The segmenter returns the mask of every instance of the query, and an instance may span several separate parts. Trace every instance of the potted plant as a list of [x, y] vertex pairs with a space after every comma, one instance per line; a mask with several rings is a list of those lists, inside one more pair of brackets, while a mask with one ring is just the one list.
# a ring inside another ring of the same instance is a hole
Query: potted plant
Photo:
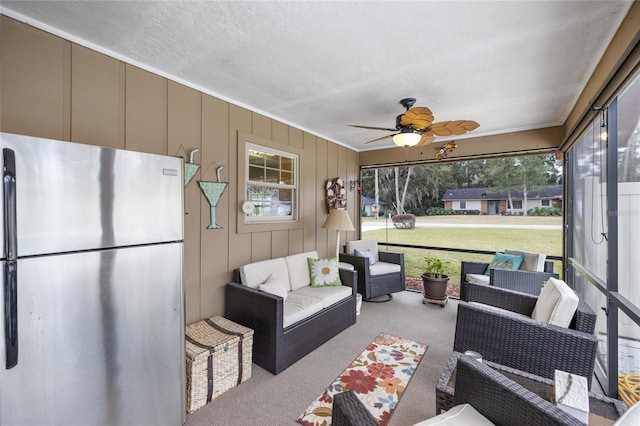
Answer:
[[446, 291], [448, 282], [450, 278], [448, 274], [450, 263], [435, 257], [425, 257], [425, 272], [421, 274], [423, 281], [423, 303], [427, 302], [439, 304], [443, 307], [447, 300], [447, 296]]

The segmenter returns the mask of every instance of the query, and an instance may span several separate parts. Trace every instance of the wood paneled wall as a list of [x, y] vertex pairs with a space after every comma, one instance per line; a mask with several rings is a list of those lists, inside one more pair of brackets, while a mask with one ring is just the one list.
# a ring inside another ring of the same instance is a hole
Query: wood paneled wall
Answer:
[[[325, 180], [338, 176], [348, 181], [358, 179], [358, 153], [287, 125], [27, 25], [2, 15], [0, 26], [0, 131], [152, 153], [182, 156], [186, 161], [191, 150], [199, 148], [194, 160], [202, 166], [185, 190], [185, 276], [186, 322], [224, 313], [224, 286], [231, 278], [232, 270], [248, 262], [314, 250], [323, 256], [332, 254], [337, 233], [320, 228], [327, 216], [324, 194]], [[300, 219], [304, 225], [301, 229], [236, 233], [236, 216], [242, 200], [238, 200], [237, 187], [240, 178], [237, 166], [238, 131], [279, 142], [285, 148], [291, 145], [303, 150], [300, 167]], [[223, 165], [222, 178], [230, 183], [217, 206], [217, 222], [223, 229], [209, 230], [210, 209], [197, 184], [198, 180], [216, 180], [216, 167]], [[348, 192], [348, 209], [355, 225], [358, 218], [358, 192]], [[342, 232], [341, 241], [357, 237], [354, 232]]]

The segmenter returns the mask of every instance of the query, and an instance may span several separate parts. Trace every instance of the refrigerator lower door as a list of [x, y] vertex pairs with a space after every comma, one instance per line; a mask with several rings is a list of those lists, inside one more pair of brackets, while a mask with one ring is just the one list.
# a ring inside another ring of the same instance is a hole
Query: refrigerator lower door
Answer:
[[[183, 294], [182, 281], [183, 243], [166, 244], [22, 259], [18, 261], [18, 322], [19, 354], [17, 366], [7, 370], [2, 359], [0, 374], [0, 425], [179, 425], [183, 424], [185, 392]], [[5, 357], [3, 347], [0, 357]]]

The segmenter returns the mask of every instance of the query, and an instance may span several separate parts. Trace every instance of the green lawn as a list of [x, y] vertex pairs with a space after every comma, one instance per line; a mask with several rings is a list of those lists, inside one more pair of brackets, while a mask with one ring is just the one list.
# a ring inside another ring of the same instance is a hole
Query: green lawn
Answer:
[[[434, 227], [405, 230], [396, 229], [389, 219], [387, 229], [362, 232], [362, 239], [374, 239], [382, 243], [387, 242], [405, 244], [478, 250], [499, 251], [509, 248], [562, 256], [562, 230], [467, 227]], [[434, 256], [450, 262], [451, 283], [460, 283], [460, 264], [462, 260], [490, 261], [493, 256], [417, 249], [402, 249], [395, 247], [389, 247], [389, 251], [401, 251], [405, 253], [405, 268], [407, 277], [420, 277], [423, 268], [422, 261], [425, 256]], [[562, 219], [558, 217], [521, 217], [499, 216], [429, 216], [418, 218], [418, 222], [438, 224], [499, 224], [561, 225]], [[554, 261], [554, 272], [562, 274], [562, 266], [560, 261]], [[384, 223], [384, 219], [378, 219], [379, 223]], [[380, 248], [386, 250], [383, 244]], [[369, 221], [368, 217], [362, 220]]]

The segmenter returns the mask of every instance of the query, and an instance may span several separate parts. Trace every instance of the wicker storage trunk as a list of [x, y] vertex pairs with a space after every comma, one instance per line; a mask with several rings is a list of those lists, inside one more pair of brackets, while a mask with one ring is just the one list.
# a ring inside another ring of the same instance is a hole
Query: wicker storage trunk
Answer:
[[188, 324], [186, 328], [187, 410], [190, 413], [205, 405], [221, 394], [251, 377], [253, 330], [237, 324], [222, 317], [218, 316]]

